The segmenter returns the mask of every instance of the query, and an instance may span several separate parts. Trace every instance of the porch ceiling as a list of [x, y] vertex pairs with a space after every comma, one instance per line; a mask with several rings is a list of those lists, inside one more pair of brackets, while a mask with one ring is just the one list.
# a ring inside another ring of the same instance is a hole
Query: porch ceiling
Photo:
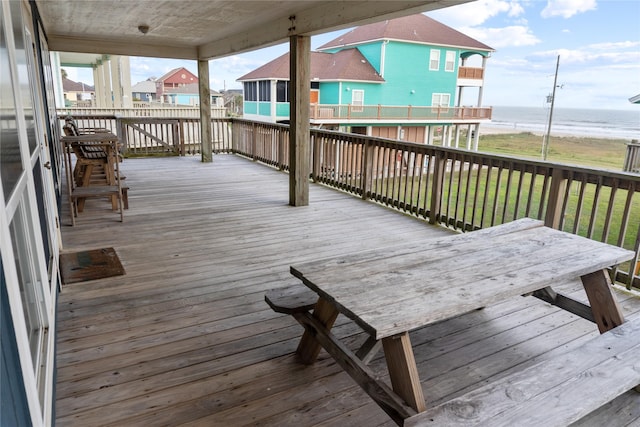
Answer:
[[[92, 0], [35, 0], [47, 33], [50, 50], [58, 51], [192, 59], [211, 59], [283, 42], [291, 35], [302, 34], [311, 35], [394, 17], [443, 8], [471, 1], [465, 0], [321, 1], [311, 0], [274, 1], [192, 0]], [[148, 26], [148, 32], [143, 35], [138, 26]]]

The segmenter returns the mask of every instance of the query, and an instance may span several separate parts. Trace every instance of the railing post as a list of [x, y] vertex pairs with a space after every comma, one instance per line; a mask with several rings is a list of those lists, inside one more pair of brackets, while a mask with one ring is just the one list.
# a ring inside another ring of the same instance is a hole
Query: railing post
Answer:
[[368, 140], [364, 140], [363, 147], [363, 153], [361, 177], [362, 199], [365, 200], [369, 198], [372, 188], [373, 160], [374, 156], [373, 149], [374, 151], [373, 145]]
[[562, 210], [567, 186], [567, 180], [562, 169], [554, 168], [552, 174], [552, 179], [547, 203], [547, 207], [545, 217], [545, 226], [553, 228], [560, 229], [562, 225], [563, 214]]
[[238, 140], [239, 136], [241, 133], [240, 129], [240, 125], [237, 121], [237, 120], [232, 118], [231, 121], [231, 153], [233, 154], [237, 154], [238, 150]]
[[181, 140], [180, 135], [181, 122], [179, 118], [176, 122], [171, 123], [172, 131], [172, 137], [174, 145], [174, 150], [177, 151], [179, 156], [185, 156], [184, 147]]
[[127, 155], [129, 150], [128, 143], [128, 137], [127, 133], [126, 126], [123, 119], [119, 117], [116, 117], [116, 129], [117, 135], [121, 142], [123, 149], [123, 155]]
[[251, 149], [251, 154], [253, 161], [257, 161], [257, 125], [254, 121], [252, 124], [252, 128]]
[[324, 138], [318, 136], [317, 134], [311, 133], [310, 136], [312, 159], [311, 157], [312, 178], [314, 182], [318, 182], [319, 178], [321, 174], [321, 161], [322, 157], [321, 154], [322, 146], [324, 142]]
[[442, 198], [443, 194], [446, 163], [446, 158], [443, 152], [438, 152], [434, 158], [434, 169], [431, 190], [431, 198], [429, 220], [429, 224], [436, 224], [439, 220], [441, 212]]
[[279, 170], [282, 171], [285, 169], [285, 139], [284, 137], [285, 133], [282, 128], [279, 128], [278, 133], [278, 157], [277, 161]]

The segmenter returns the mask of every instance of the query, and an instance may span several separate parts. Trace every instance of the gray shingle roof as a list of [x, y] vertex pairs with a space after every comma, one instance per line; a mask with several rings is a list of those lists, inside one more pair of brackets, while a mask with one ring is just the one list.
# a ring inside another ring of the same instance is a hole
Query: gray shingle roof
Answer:
[[378, 40], [400, 40], [435, 45], [462, 47], [488, 51], [494, 51], [494, 49], [460, 32], [437, 21], [423, 14], [418, 14], [387, 20], [358, 27], [321, 46], [318, 51]]
[[[318, 52], [311, 52], [310, 61], [310, 72], [311, 78], [323, 81], [344, 80], [379, 82], [384, 82], [384, 79], [378, 74], [374, 68], [357, 49], [346, 49], [334, 54]], [[272, 79], [289, 80], [289, 53], [285, 54], [239, 78], [238, 81], [244, 81], [264, 79]]]
[[84, 83], [80, 82], [76, 82], [71, 80], [67, 78], [63, 78], [63, 91], [68, 92], [94, 92], [94, 87]]

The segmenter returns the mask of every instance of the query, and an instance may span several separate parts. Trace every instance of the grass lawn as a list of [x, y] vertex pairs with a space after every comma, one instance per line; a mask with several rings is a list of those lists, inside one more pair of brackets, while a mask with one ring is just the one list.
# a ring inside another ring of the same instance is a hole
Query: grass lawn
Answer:
[[[557, 163], [576, 165], [599, 168], [617, 171], [622, 171], [626, 150], [626, 144], [631, 141], [624, 140], [567, 136], [558, 138], [551, 135], [547, 161]], [[480, 136], [479, 151], [484, 152], [541, 160], [542, 136], [527, 132], [513, 134], [489, 134]]]

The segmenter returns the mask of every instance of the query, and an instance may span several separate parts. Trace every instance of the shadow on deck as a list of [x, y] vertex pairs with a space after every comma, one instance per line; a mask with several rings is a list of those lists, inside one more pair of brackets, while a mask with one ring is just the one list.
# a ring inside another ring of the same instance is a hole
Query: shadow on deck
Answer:
[[[62, 232], [65, 251], [114, 246], [125, 268], [127, 275], [65, 286], [59, 296], [57, 366], [57, 426], [174, 426], [178, 425], [227, 426], [363, 426], [394, 425], [379, 407], [323, 352], [318, 363], [310, 368], [297, 363], [293, 353], [303, 329], [290, 317], [274, 313], [263, 300], [265, 290], [296, 283], [288, 268], [293, 263], [405, 242], [423, 242], [449, 231], [318, 185], [311, 185], [310, 207], [288, 207], [288, 176], [236, 156], [220, 155], [209, 165], [192, 158], [128, 159], [122, 164], [129, 188], [130, 207], [122, 224], [106, 200], [89, 200], [75, 227], [64, 226]], [[412, 336], [428, 406], [447, 400], [480, 385], [549, 356], [575, 347], [597, 334], [594, 324], [532, 298], [519, 298], [415, 331]], [[590, 416], [583, 425], [629, 425], [640, 421], [640, 394], [629, 392]], [[366, 339], [353, 324], [340, 317], [334, 332], [356, 348]], [[628, 317], [640, 313], [640, 299], [620, 291], [619, 300]], [[381, 354], [370, 365], [385, 377]], [[580, 297], [582, 287], [576, 283], [572, 291]], [[63, 224], [69, 223], [68, 210], [64, 210]]]

